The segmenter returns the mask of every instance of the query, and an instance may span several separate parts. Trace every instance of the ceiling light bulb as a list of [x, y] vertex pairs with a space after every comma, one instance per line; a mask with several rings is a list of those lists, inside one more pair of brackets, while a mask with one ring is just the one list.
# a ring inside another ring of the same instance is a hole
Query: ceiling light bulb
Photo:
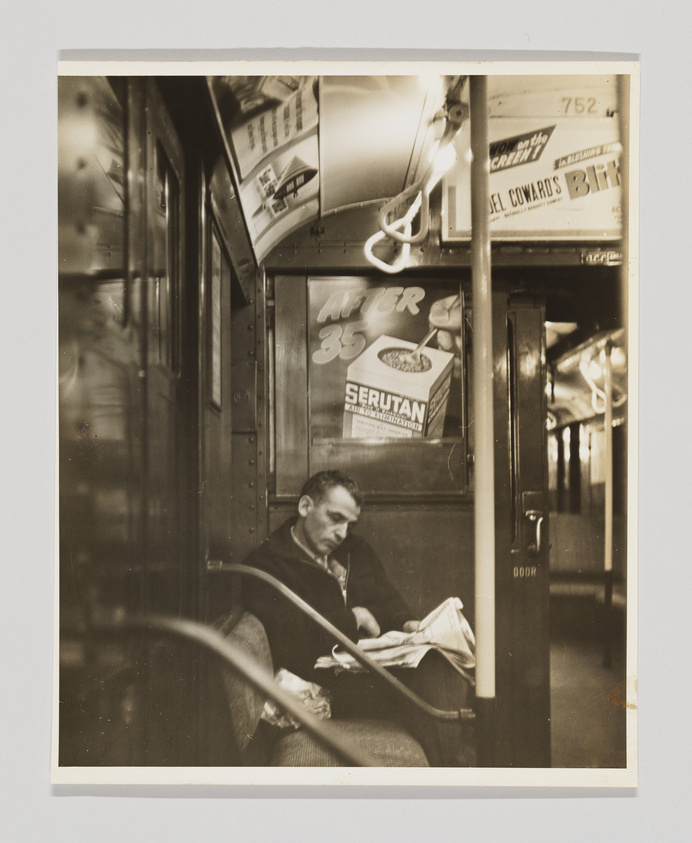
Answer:
[[588, 372], [591, 379], [595, 381], [602, 377], [602, 370], [599, 364], [596, 360], [592, 360], [589, 365]]
[[626, 364], [626, 356], [624, 351], [620, 346], [616, 346], [612, 350], [611, 357], [613, 368], [620, 370], [625, 368]]

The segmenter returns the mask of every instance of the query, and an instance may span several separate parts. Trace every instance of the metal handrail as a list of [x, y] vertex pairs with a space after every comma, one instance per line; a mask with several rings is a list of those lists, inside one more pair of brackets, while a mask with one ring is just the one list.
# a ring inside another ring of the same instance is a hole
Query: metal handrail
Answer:
[[109, 637], [129, 632], [183, 639], [205, 649], [238, 672], [254, 687], [269, 698], [298, 721], [321, 742], [351, 766], [381, 766], [369, 753], [349, 747], [335, 731], [333, 726], [309, 713], [296, 698], [276, 685], [272, 676], [260, 667], [238, 647], [227, 640], [218, 631], [198, 622], [158, 615], [136, 615], [110, 623], [101, 622], [88, 628], [88, 634]]
[[366, 667], [381, 678], [388, 686], [404, 696], [410, 703], [431, 716], [441, 720], [449, 720], [470, 721], [475, 719], [475, 712], [470, 707], [456, 710], [443, 710], [432, 706], [412, 691], [356, 645], [349, 638], [298, 595], [276, 578], [259, 569], [236, 563], [223, 563], [219, 570], [234, 574], [250, 576], [263, 581], [280, 593], [305, 613], [316, 623], [336, 639], [362, 666]]

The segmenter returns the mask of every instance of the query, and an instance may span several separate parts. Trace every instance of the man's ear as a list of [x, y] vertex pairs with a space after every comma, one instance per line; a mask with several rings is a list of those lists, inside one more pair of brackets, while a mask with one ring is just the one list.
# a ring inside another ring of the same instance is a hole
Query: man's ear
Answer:
[[300, 499], [298, 503], [298, 512], [301, 517], [304, 518], [307, 516], [313, 507], [314, 504], [311, 498], [307, 495], [303, 495]]

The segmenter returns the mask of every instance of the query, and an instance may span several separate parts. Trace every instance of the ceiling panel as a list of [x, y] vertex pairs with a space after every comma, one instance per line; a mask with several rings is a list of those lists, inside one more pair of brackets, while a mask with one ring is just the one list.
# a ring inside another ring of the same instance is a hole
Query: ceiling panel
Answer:
[[414, 171], [433, 117], [444, 101], [440, 77], [378, 76], [328, 77], [320, 79], [320, 126], [321, 210], [323, 214], [349, 205], [393, 197], [405, 187], [410, 170]]

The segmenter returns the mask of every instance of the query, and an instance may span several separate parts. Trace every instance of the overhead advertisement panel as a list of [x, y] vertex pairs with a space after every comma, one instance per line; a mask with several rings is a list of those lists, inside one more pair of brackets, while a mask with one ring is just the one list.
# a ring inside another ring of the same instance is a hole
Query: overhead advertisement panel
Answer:
[[258, 262], [286, 235], [306, 222], [317, 218], [319, 211], [319, 170], [317, 81], [315, 77], [286, 77], [217, 77], [212, 80], [212, 86], [233, 155], [238, 179], [240, 200]]
[[[616, 117], [585, 117], [578, 119], [569, 117], [545, 118], [489, 118], [489, 208], [491, 237], [495, 240], [601, 240], [618, 239], [621, 235], [621, 150]], [[470, 132], [466, 123], [457, 140], [457, 163], [443, 181], [442, 210], [442, 237], [445, 242], [466, 241], [471, 237]]]

